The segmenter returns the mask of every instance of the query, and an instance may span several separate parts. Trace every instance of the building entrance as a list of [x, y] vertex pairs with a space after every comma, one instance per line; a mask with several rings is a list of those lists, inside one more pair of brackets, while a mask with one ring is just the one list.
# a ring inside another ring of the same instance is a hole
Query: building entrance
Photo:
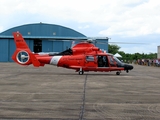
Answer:
[[42, 52], [42, 40], [34, 40], [34, 49], [33, 47], [34, 53]]

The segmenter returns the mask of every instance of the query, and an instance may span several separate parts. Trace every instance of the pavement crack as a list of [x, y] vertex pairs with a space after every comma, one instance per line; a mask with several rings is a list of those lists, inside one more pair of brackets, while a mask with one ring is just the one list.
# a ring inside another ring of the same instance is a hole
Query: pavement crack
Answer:
[[81, 112], [80, 110], [79, 120], [84, 120], [85, 106], [85, 101], [86, 95], [86, 91], [87, 77], [88, 75], [85, 76], [85, 77], [83, 90], [82, 103], [81, 108], [80, 106]]

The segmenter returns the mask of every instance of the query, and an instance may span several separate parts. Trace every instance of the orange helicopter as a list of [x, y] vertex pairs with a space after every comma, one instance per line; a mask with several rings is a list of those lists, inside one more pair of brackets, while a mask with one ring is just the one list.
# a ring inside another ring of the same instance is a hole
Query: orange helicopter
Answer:
[[97, 47], [93, 44], [89, 42], [81, 42], [77, 44], [73, 47], [66, 50], [62, 52], [53, 54], [51, 53], [42, 54], [38, 53], [32, 53], [27, 44], [20, 33], [18, 32], [14, 32], [13, 34], [15, 43], [16, 45], [16, 50], [13, 55], [12, 58], [15, 62], [21, 65], [28, 65], [32, 64], [36, 67], [43, 66], [46, 64], [54, 65], [58, 67], [62, 67], [76, 70], [79, 74], [80, 75], [84, 74], [84, 72], [93, 71], [98, 72], [96, 71], [105, 72], [116, 71], [116, 75], [120, 75], [121, 71], [126, 71], [128, 74], [129, 70], [133, 70], [133, 66], [122, 62], [117, 58], [111, 54], [107, 53], [104, 52]]

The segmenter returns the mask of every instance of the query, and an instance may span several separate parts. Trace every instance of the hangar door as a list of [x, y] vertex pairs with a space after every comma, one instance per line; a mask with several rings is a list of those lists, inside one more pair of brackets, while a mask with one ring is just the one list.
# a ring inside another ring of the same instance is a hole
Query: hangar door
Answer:
[[8, 52], [9, 54], [8, 48], [8, 44], [9, 40], [3, 39], [1, 40], [0, 41], [0, 62], [4, 62], [8, 61]]
[[42, 52], [53, 52], [53, 42], [51, 41], [46, 40], [42, 40]]

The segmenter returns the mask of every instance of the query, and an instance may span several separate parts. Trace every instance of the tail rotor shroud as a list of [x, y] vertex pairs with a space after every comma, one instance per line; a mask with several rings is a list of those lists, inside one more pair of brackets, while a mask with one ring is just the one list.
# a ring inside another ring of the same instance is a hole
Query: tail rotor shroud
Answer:
[[28, 53], [29, 52], [23, 51], [19, 51], [16, 56], [17, 61], [21, 64], [25, 64], [29, 61], [30, 57]]

